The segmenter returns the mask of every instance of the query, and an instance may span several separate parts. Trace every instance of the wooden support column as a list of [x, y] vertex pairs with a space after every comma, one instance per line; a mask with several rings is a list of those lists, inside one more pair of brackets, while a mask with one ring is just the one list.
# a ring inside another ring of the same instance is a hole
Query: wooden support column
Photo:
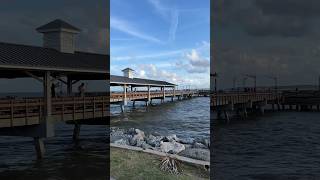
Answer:
[[123, 104], [126, 105], [127, 105], [127, 87], [125, 84], [123, 87]]
[[163, 102], [165, 99], [165, 87], [162, 87], [163, 91]]
[[229, 123], [230, 121], [229, 115], [227, 110], [224, 110], [224, 114], [226, 123]]
[[78, 143], [80, 134], [80, 126], [81, 128], [80, 124], [75, 123], [74, 127], [73, 136], [73, 141], [77, 143]]
[[37, 154], [37, 158], [39, 159], [43, 158], [45, 151], [43, 140], [43, 138], [47, 137], [51, 137], [54, 136], [54, 125], [52, 121], [52, 115], [51, 117], [52, 111], [52, 106], [51, 87], [52, 83], [51, 79], [51, 75], [50, 71], [46, 71], [44, 74], [43, 82], [44, 100], [43, 108], [43, 112], [40, 123], [39, 128], [37, 128], [37, 136], [34, 137], [34, 143]]
[[151, 88], [150, 84], [148, 87], [148, 92], [147, 101], [146, 105], [149, 106], [147, 105], [151, 104], [151, 95], [150, 94]]
[[44, 157], [45, 149], [44, 145], [43, 138], [38, 137], [34, 137], [34, 142], [35, 148], [37, 155], [37, 159], [42, 159]]
[[170, 100], [174, 101], [175, 93], [175, 87], [174, 85], [173, 90], [172, 99]]
[[122, 113], [125, 111], [125, 107], [127, 104], [127, 87], [125, 83], [123, 86], [123, 100], [121, 105], [121, 109]]
[[71, 96], [72, 94], [72, 84], [73, 86], [72, 82], [72, 78], [71, 80], [68, 76], [67, 81], [67, 92], [68, 96]]
[[51, 76], [49, 71], [47, 71], [45, 72], [44, 81], [44, 109], [43, 113], [44, 111], [44, 117], [51, 117], [52, 108], [52, 104], [51, 89], [52, 82], [51, 81]]

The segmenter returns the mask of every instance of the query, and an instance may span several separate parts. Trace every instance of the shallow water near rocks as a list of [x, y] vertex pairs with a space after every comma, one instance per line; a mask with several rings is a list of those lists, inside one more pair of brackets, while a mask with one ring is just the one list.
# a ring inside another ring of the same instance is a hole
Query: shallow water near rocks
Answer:
[[210, 139], [210, 98], [206, 97], [195, 97], [195, 98], [178, 101], [170, 102], [170, 98], [166, 99], [166, 102], [161, 104], [160, 101], [153, 101], [153, 106], [146, 107], [144, 102], [137, 102], [135, 108], [130, 104], [126, 109], [126, 113], [121, 113], [120, 108], [118, 105], [111, 106], [111, 111], [112, 115], [111, 120], [111, 126], [119, 127], [126, 129], [131, 128], [135, 128], [140, 129], [148, 133], [158, 133], [165, 136], [167, 135], [176, 134], [180, 138], [186, 138], [190, 137], [203, 139], [204, 138]]

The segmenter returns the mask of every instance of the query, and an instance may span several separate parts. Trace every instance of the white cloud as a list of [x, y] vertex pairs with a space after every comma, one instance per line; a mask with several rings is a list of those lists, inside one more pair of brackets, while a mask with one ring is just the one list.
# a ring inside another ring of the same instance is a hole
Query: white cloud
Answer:
[[188, 59], [190, 64], [195, 67], [208, 67], [210, 65], [209, 60], [206, 59], [202, 57], [201, 58], [197, 50], [196, 49], [192, 49], [191, 52], [186, 54], [187, 59]]
[[[176, 67], [182, 69], [183, 69], [190, 73], [208, 73], [210, 67], [210, 63], [209, 59], [206, 58], [201, 56], [202, 55], [198, 52], [201, 50], [197, 49], [191, 49], [189, 53], [188, 51], [183, 58], [184, 59], [177, 62], [176, 63]], [[185, 62], [186, 61], [188, 62]]]
[[128, 22], [122, 19], [114, 17], [110, 17], [110, 25], [112, 29], [116, 29], [117, 30], [125, 33], [138, 38], [149, 41], [162, 44], [163, 42], [157, 38], [149, 35], [145, 33], [140, 31], [135, 28]]

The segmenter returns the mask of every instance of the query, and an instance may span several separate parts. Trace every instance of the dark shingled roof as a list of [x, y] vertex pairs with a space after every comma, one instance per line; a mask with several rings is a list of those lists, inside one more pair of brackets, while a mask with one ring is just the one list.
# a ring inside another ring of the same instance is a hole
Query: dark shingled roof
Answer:
[[79, 31], [81, 30], [68, 23], [59, 19], [57, 19], [53, 21], [46, 24], [42, 26], [37, 28], [36, 30], [39, 32], [50, 30], [66, 29], [74, 31]]
[[134, 78], [130, 78], [122, 76], [110, 75], [110, 84], [113, 85], [125, 84], [136, 85], [144, 85], [161, 86], [174, 86], [176, 85], [165, 81], [152, 80], [148, 79]]
[[2, 43], [0, 41], [0, 68], [26, 69], [31, 70], [49, 70], [56, 71], [77, 72], [100, 73], [109, 73], [109, 55], [80, 52], [76, 51], [74, 54], [68, 53], [63, 53], [56, 50], [55, 49], [16, 44]]

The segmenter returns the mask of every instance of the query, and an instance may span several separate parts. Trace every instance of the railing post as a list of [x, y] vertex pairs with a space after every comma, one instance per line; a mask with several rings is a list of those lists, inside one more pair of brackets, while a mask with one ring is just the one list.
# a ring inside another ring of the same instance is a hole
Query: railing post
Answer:
[[26, 98], [25, 101], [25, 124], [28, 125], [28, 103]]
[[75, 120], [75, 97], [73, 97], [73, 120]]
[[102, 97], [102, 117], [104, 117], [104, 99], [106, 98]]
[[61, 117], [62, 115], [61, 119], [64, 120], [64, 98], [61, 98], [62, 101], [61, 114], [62, 112]]
[[14, 111], [14, 108], [13, 101], [11, 98], [10, 105], [11, 108], [10, 109], [11, 113], [11, 117], [10, 126], [13, 127]]
[[95, 118], [95, 97], [93, 97], [93, 118]]
[[41, 99], [40, 98], [38, 102], [39, 104], [39, 122], [40, 124], [42, 113], [42, 108], [40, 107], [42, 107], [41, 103]]
[[85, 101], [85, 97], [83, 97], [83, 119], [85, 119], [85, 107], [86, 109], [85, 104], [86, 106]]

